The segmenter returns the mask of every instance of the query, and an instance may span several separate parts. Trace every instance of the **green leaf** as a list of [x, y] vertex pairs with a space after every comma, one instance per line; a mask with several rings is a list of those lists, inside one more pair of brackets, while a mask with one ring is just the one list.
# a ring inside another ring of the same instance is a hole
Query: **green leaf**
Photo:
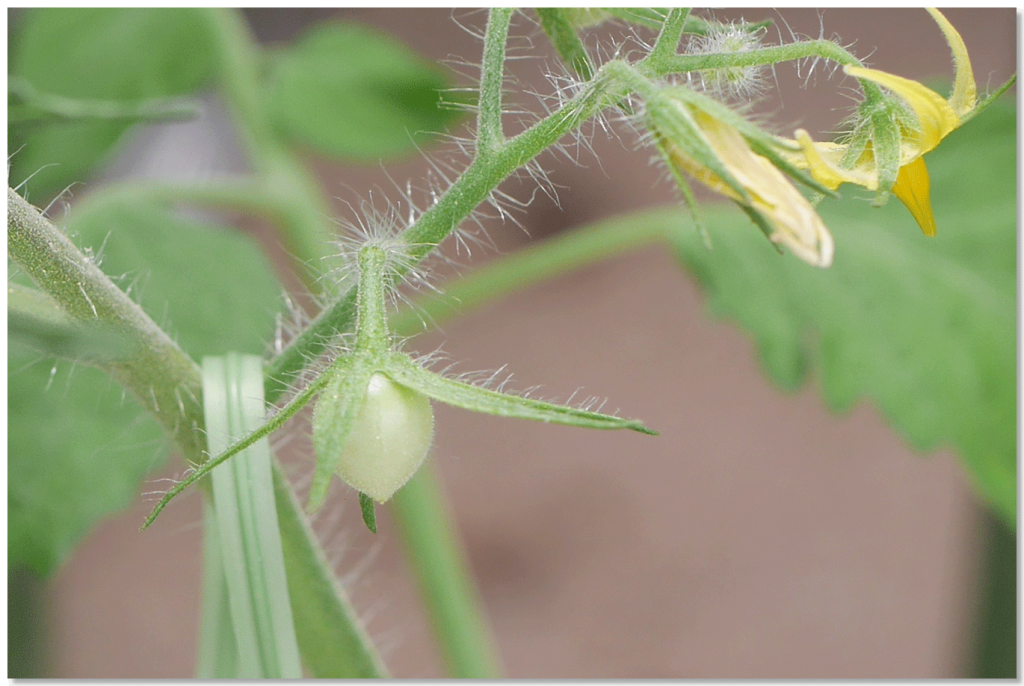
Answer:
[[[302, 672], [288, 590], [273, 484], [269, 443], [264, 439], [251, 446], [211, 474], [217, 532], [220, 548], [218, 554], [226, 583], [234, 641], [238, 651], [237, 677], [247, 678], [301, 679]], [[262, 357], [230, 353], [225, 356], [209, 356], [203, 359], [204, 410], [210, 451], [216, 453], [261, 425], [266, 411], [263, 395]], [[222, 610], [218, 602], [212, 602], [208, 610], [213, 616], [206, 626], [218, 626]], [[209, 578], [215, 600], [221, 591], [219, 580]], [[209, 636], [220, 644], [227, 637]]]
[[[126, 104], [193, 92], [202, 86], [212, 73], [212, 46], [200, 10], [181, 8], [44, 8], [25, 11], [17, 24], [11, 52], [11, 74], [28, 82], [34, 90], [47, 95], [90, 100], [109, 100]], [[132, 122], [128, 121], [79, 121], [21, 128], [9, 133], [9, 147], [12, 152], [11, 185], [15, 185], [34, 174], [28, 190], [36, 196], [49, 196], [73, 182], [86, 180], [95, 165], [105, 158]]]
[[359, 418], [359, 413], [366, 395], [369, 381], [375, 370], [358, 357], [353, 356], [349, 358], [339, 358], [324, 375], [329, 378], [316, 404], [312, 422], [314, 447], [316, 454], [316, 466], [309, 493], [307, 507], [310, 512], [316, 512], [325, 502], [331, 480], [336, 470], [338, 460]]
[[113, 329], [75, 321], [68, 316], [50, 296], [35, 289], [11, 281], [8, 285], [8, 340], [23, 345], [50, 356], [86, 361], [108, 361], [117, 359], [129, 350], [128, 342]]
[[411, 152], [415, 144], [422, 143], [425, 134], [442, 132], [457, 116], [457, 112], [442, 108], [440, 91], [448, 86], [448, 77], [434, 65], [421, 59], [395, 40], [368, 27], [352, 23], [334, 23], [317, 26], [296, 44], [274, 55], [266, 91], [267, 103], [281, 131], [286, 137], [333, 157], [359, 161], [372, 161]]
[[875, 404], [896, 430], [920, 451], [953, 446], [984, 497], [1011, 526], [1016, 514], [1016, 266], [1015, 118], [1013, 109], [999, 103], [979, 121], [954, 132], [928, 159], [938, 237], [924, 238], [907, 210], [896, 202], [877, 209], [855, 199], [857, 191], [844, 187], [845, 200], [823, 202], [818, 209], [835, 236], [836, 254], [832, 269], [814, 270], [790, 256], [781, 256], [734, 212], [710, 211], [706, 218], [715, 249], [707, 251], [696, 233], [681, 220], [672, 235], [680, 261], [696, 274], [708, 296], [711, 312], [735, 320], [755, 339], [764, 370], [783, 388], [796, 389], [814, 369], [828, 404], [836, 411], [845, 411], [864, 398]]
[[363, 520], [368, 530], [372, 533], [377, 533], [377, 529], [375, 513], [375, 505], [373, 499], [364, 493], [359, 492], [359, 501]]
[[651, 435], [658, 433], [644, 426], [641, 422], [575, 408], [497, 392], [437, 375], [419, 366], [404, 354], [394, 353], [388, 359], [383, 372], [396, 382], [429, 397], [444, 403], [472, 411], [500, 416], [596, 429], [629, 429]]
[[317, 539], [279, 466], [275, 463], [273, 472], [278, 516], [289, 591], [299, 647], [305, 666], [315, 678], [387, 678], [387, 672], [367, 636], [345, 592], [339, 585], [333, 569], [316, 543]]
[[181, 218], [160, 205], [144, 203], [99, 203], [90, 206], [83, 203], [80, 209], [72, 212], [67, 229], [80, 245], [102, 249], [101, 266], [106, 273], [121, 279], [120, 285], [131, 293], [147, 312], [170, 333], [194, 360], [231, 350], [262, 355], [273, 331], [281, 292], [281, 288], [265, 255], [250, 238], [228, 227]]
[[10, 350], [8, 357], [8, 554], [11, 562], [22, 562], [43, 576], [53, 573], [95, 523], [107, 515], [127, 507], [137, 495], [140, 483], [148, 472], [162, 465], [167, 453], [160, 426], [100, 371]]

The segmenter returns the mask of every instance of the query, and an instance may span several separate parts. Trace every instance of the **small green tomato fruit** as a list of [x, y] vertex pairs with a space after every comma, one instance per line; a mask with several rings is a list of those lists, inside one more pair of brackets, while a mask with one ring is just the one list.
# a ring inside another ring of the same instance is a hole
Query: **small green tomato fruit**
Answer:
[[385, 502], [416, 473], [431, 446], [433, 434], [433, 416], [429, 399], [422, 394], [397, 384], [381, 373], [375, 373], [370, 378], [363, 404], [337, 461], [335, 471], [345, 482], [381, 503]]

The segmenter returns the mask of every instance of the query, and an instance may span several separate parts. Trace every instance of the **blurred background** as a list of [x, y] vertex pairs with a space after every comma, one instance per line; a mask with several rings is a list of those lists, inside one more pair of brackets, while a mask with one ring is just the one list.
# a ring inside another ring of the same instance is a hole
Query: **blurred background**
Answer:
[[[658, 428], [661, 438], [514, 422], [437, 406], [433, 462], [441, 473], [510, 678], [939, 678], [978, 675], [977, 633], [989, 585], [992, 540], [1000, 538], [1013, 581], [1013, 538], [984, 514], [952, 453], [915, 454], [867, 403], [840, 417], [828, 413], [813, 382], [796, 394], [782, 394], [762, 375], [751, 343], [736, 326], [707, 318], [698, 287], [662, 248], [652, 248], [574, 272], [469, 313], [409, 345], [426, 353], [442, 345], [461, 370], [508, 368], [519, 389], [542, 384], [545, 395], [566, 398], [576, 390], [609, 398], [609, 408]], [[201, 510], [197, 494], [177, 500], [151, 531], [138, 533], [148, 501], [99, 526], [45, 588], [17, 573], [11, 579], [11, 612], [36, 594], [45, 609], [27, 615], [40, 640], [24, 653], [39, 676], [87, 678], [188, 678], [194, 673], [199, 615]], [[395, 677], [439, 678], [444, 673], [385, 506], [376, 537], [363, 530], [354, 494], [339, 487], [315, 526]], [[678, 192], [623, 127], [620, 141], [598, 132], [577, 166], [551, 153], [540, 160], [558, 189], [558, 205], [542, 193], [519, 218], [522, 228], [496, 221], [486, 228], [501, 253], [600, 218], [679, 201]], [[915, 79], [949, 78], [952, 63], [943, 36], [924, 10], [752, 10], [716, 11], [718, 19], [774, 20], [767, 40], [835, 34], [870, 66]], [[480, 42], [457, 24], [482, 31], [486, 12], [442, 9], [246, 10], [255, 35], [264, 43], [291, 42], [315, 21], [361, 21], [394, 35], [427, 59], [472, 64], [478, 59]], [[201, 120], [150, 127], [105, 171], [105, 179], [132, 177], [186, 178], [245, 167], [225, 116], [211, 99]], [[834, 129], [852, 103], [836, 76], [819, 67], [809, 75], [783, 63], [759, 107], [783, 133], [802, 126], [820, 138]], [[982, 93], [1003, 83], [1016, 69], [1017, 17], [1013, 9], [946, 10], [967, 44]], [[341, 217], [358, 193], [422, 178], [429, 165], [420, 157], [382, 166], [349, 167], [309, 158]], [[510, 62], [515, 90], [545, 90], [545, 61], [554, 58], [540, 30], [522, 16], [513, 23], [515, 53], [541, 57]], [[530, 183], [512, 180], [502, 189], [519, 198], [530, 197]], [[285, 450], [297, 454], [307, 450], [300, 426]], [[267, 227], [245, 223], [275, 250]], [[160, 477], [181, 473], [176, 457]], [[499, 253], [474, 252], [473, 266]]]

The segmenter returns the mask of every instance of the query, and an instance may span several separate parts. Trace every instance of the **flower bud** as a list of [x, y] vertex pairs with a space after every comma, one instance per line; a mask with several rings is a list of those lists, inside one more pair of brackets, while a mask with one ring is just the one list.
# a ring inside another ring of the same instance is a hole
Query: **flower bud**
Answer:
[[731, 119], [739, 120], [737, 116], [681, 88], [665, 88], [646, 103], [647, 124], [661, 153], [676, 175], [686, 174], [715, 191], [734, 200], [764, 227], [771, 242], [787, 246], [796, 256], [814, 266], [829, 267], [832, 261], [833, 243], [831, 235], [809, 201], [798, 191], [773, 161], [753, 150], [746, 136]]
[[[739, 67], [727, 67], [702, 70], [686, 76], [689, 82], [696, 82], [710, 94], [722, 97], [732, 97], [748, 100], [758, 97], [765, 89], [764, 75], [765, 67], [758, 65]], [[745, 53], [759, 48], [764, 31], [760, 29], [754, 29], [742, 22], [738, 24], [711, 25], [706, 35], [693, 37], [686, 48], [689, 55], [711, 55]]]

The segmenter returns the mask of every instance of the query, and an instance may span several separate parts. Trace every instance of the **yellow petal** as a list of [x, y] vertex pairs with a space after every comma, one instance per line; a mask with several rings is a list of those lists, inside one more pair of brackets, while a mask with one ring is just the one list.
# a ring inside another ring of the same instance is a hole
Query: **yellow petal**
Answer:
[[923, 157], [919, 157], [900, 168], [892, 193], [905, 205], [914, 217], [925, 235], [931, 237], [936, 236], [936, 225], [930, 200], [930, 179]]
[[847, 66], [843, 68], [847, 74], [876, 83], [891, 91], [908, 103], [914, 111], [918, 119], [920, 127], [920, 136], [918, 140], [919, 154], [923, 154], [935, 148], [942, 139], [960, 125], [960, 118], [949, 103], [939, 94], [915, 81], [881, 71], [851, 66]]
[[693, 115], [702, 133], [724, 166], [750, 199], [744, 199], [707, 168], [688, 159], [678, 150], [670, 151], [670, 159], [704, 185], [752, 209], [765, 219], [771, 228], [770, 240], [787, 246], [796, 256], [814, 266], [827, 267], [831, 265], [834, 249], [832, 237], [813, 207], [788, 180], [785, 175], [765, 158], [753, 152], [739, 131], [734, 127], [698, 109]]
[[756, 187], [749, 189], [753, 199], [752, 207], [767, 219], [774, 231], [769, 237], [773, 242], [785, 245], [799, 258], [811, 265], [824, 268], [831, 266], [834, 250], [834, 244], [831, 234], [810, 202], [787, 180], [785, 176], [766, 159], [756, 155], [752, 157], [762, 171]]
[[937, 9], [927, 8], [928, 12], [938, 24], [944, 35], [953, 54], [955, 66], [955, 79], [953, 91], [948, 103], [960, 118], [975, 107], [977, 99], [977, 91], [972, 68], [966, 47], [960, 35], [952, 25]]
[[795, 132], [796, 138], [802, 149], [808, 170], [816, 181], [833, 190], [837, 189], [841, 183], [852, 183], [873, 190], [877, 187], [877, 173], [870, 174], [855, 170], [844, 170], [828, 157], [833, 156], [841, 157], [845, 150], [843, 146], [826, 143], [815, 143], [805, 130], [800, 129]]
[[647, 103], [647, 114], [655, 142], [674, 170], [687, 173], [719, 193], [744, 202], [750, 202], [744, 189], [732, 175], [728, 160], [722, 154], [722, 144], [717, 141], [714, 128], [707, 123], [715, 120], [676, 96], [674, 89], [667, 89]]
[[735, 129], [715, 120], [716, 132], [716, 150], [751, 198], [750, 206], [767, 220], [773, 230], [770, 240], [787, 246], [797, 257], [814, 266], [827, 267], [831, 265], [834, 249], [831, 235], [811, 204], [769, 160], [753, 152]]

